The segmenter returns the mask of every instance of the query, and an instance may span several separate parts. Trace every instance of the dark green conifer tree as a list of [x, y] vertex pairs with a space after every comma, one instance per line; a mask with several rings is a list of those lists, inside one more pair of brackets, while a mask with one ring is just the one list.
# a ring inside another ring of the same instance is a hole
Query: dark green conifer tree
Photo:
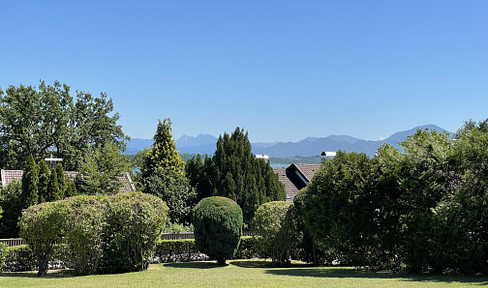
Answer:
[[46, 202], [48, 197], [48, 187], [49, 183], [50, 171], [45, 161], [40, 161], [39, 166], [39, 183], [38, 187], [39, 195], [39, 201], [37, 202], [41, 203]]
[[65, 193], [65, 198], [72, 197], [72, 196], [76, 196], [77, 194], [76, 186], [74, 181], [72, 180], [71, 179], [68, 183], [67, 189]]
[[26, 161], [22, 179], [22, 199], [23, 207], [26, 208], [38, 204], [39, 198], [39, 167], [36, 163], [32, 155], [30, 155]]
[[68, 182], [65, 175], [64, 170], [61, 164], [58, 164], [55, 169], [58, 183], [59, 193], [59, 199], [64, 199], [65, 197], [66, 191], [68, 187]]
[[53, 169], [50, 174], [48, 190], [49, 192], [47, 200], [48, 201], [50, 202], [62, 199], [61, 196], [61, 192], [59, 187], [59, 183], [57, 175], [56, 169]]
[[262, 204], [271, 201], [284, 201], [286, 196], [283, 184], [279, 182], [278, 177], [273, 171], [268, 162], [261, 159], [256, 159], [251, 149], [251, 144], [248, 138], [248, 133], [237, 127], [232, 136], [226, 133], [218, 139], [216, 150], [214, 156], [206, 159], [202, 173], [190, 172], [192, 177], [201, 177], [197, 180], [193, 180], [192, 183], [199, 183], [197, 190], [200, 199], [205, 197], [201, 195], [215, 195], [227, 197], [237, 202], [243, 210], [244, 218], [244, 222], [249, 223], [258, 207]]

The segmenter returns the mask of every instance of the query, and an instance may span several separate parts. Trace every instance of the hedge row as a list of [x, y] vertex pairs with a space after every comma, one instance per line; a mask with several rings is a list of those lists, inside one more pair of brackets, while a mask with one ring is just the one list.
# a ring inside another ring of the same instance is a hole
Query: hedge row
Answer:
[[[155, 263], [174, 262], [183, 262], [205, 260], [210, 258], [206, 255], [201, 253], [196, 247], [194, 239], [187, 239], [183, 240], [163, 240], [158, 243], [155, 250], [154, 261]], [[233, 259], [247, 259], [260, 257], [256, 245], [256, 239], [251, 236], [242, 236], [241, 239], [240, 245]]]
[[[160, 240], [156, 246], [153, 263], [178, 262], [184, 262], [204, 260], [209, 259], [207, 255], [200, 253], [197, 249], [193, 239], [187, 239], [183, 240]], [[18, 271], [30, 271], [38, 269], [37, 261], [28, 245], [21, 245], [8, 248], [3, 250], [4, 264], [3, 271], [17, 272]], [[243, 259], [256, 258], [260, 256], [256, 247], [256, 239], [251, 236], [243, 236], [238, 250], [234, 258], [237, 259]], [[63, 245], [58, 245], [55, 250], [54, 261], [49, 262], [49, 267], [64, 268], [63, 263], [69, 260], [66, 255], [66, 250]], [[0, 250], [0, 259], [2, 259], [2, 253]]]

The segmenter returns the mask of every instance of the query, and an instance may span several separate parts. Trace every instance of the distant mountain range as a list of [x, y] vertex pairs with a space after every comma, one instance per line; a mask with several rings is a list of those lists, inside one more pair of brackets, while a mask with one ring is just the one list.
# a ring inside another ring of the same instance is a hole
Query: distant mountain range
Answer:
[[[435, 125], [423, 125], [404, 131], [398, 132], [383, 140], [371, 141], [357, 138], [345, 135], [332, 135], [325, 137], [309, 137], [297, 142], [282, 142], [252, 143], [253, 154], [265, 154], [271, 157], [313, 156], [320, 155], [322, 151], [333, 151], [342, 150], [348, 152], [363, 152], [372, 157], [377, 149], [385, 143], [389, 143], [395, 147], [399, 148], [398, 144], [406, 140], [408, 136], [413, 134], [419, 129], [436, 130], [440, 132], [445, 130]], [[185, 135], [179, 138], [176, 142], [177, 149], [182, 153], [203, 154], [214, 154], [216, 147], [217, 138], [211, 135], [205, 134], [201, 134], [195, 137]], [[126, 154], [134, 154], [143, 149], [152, 145], [154, 140], [148, 139], [133, 138], [127, 145]]]

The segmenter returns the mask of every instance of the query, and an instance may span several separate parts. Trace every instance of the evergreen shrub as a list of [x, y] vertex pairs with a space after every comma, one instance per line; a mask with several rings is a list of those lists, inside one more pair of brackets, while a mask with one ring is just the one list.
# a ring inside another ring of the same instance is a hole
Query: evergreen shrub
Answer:
[[192, 223], [194, 227], [195, 239], [196, 246], [201, 252], [207, 254], [211, 259], [216, 259], [219, 265], [225, 265], [226, 259], [232, 258], [238, 249], [242, 233], [243, 219], [242, 210], [237, 203], [227, 197], [213, 196], [201, 200], [193, 209], [192, 219]]

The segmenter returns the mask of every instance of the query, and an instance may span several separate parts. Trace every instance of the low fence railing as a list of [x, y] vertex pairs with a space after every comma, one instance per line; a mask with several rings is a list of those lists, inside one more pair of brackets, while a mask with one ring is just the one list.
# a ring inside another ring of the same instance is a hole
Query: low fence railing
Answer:
[[[164, 233], [161, 235], [161, 239], [164, 240], [177, 240], [190, 239], [194, 239], [194, 233], [192, 232], [183, 232], [179, 233]], [[0, 239], [0, 243], [3, 243], [10, 247], [24, 245], [25, 243], [24, 239], [20, 238], [10, 238], [8, 239]], [[241, 236], [252, 236], [253, 234], [249, 231], [243, 231], [243, 235]]]
[[15, 246], [25, 245], [24, 240], [25, 239], [19, 238], [11, 238], [7, 239], [0, 239], [0, 243], [3, 243], [10, 247]]

